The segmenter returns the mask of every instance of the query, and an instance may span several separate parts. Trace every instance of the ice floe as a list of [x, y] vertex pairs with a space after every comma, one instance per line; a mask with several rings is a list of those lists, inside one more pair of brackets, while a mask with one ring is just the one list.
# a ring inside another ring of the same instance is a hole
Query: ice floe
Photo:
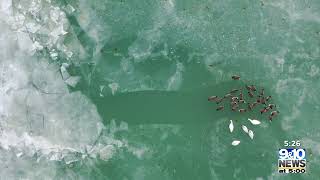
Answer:
[[80, 80], [81, 79], [80, 76], [73, 76], [69, 77], [66, 81], [65, 79], [65, 83], [72, 87], [75, 87], [78, 83]]
[[[53, 6], [46, 4], [42, 6], [34, 5], [35, 1], [20, 1], [15, 4], [26, 3], [23, 14], [11, 14], [12, 4], [9, 0], [0, 2], [0, 25], [2, 33], [0, 35], [0, 54], [1, 58], [0, 63], [0, 161], [1, 175], [8, 175], [8, 179], [50, 179], [58, 171], [56, 163], [50, 161], [62, 161], [61, 165], [70, 165], [78, 161], [88, 162], [89, 158], [93, 159], [98, 158], [107, 161], [116, 153], [118, 148], [125, 148], [129, 145], [121, 140], [116, 139], [111, 133], [107, 132], [94, 104], [84, 95], [80, 92], [69, 92], [66, 84], [74, 87], [79, 80], [79, 76], [71, 76], [68, 72], [68, 63], [64, 63], [60, 66], [48, 56], [39, 57], [34, 55], [36, 51], [46, 48], [51, 57], [57, 57], [62, 52], [55, 50], [58, 46], [62, 46], [60, 41], [53, 44], [49, 26], [54, 29], [56, 24], [43, 24], [32, 18], [27, 20], [24, 14], [35, 13], [35, 18], [46, 12], [40, 12], [42, 8], [49, 11]], [[33, 38], [32, 33], [40, 33], [48, 38], [41, 39]], [[58, 11], [55, 21], [63, 25], [60, 18], [62, 11]], [[127, 125], [122, 123], [117, 131], [124, 131], [128, 129]], [[4, 16], [2, 10], [7, 12], [10, 17]], [[32, 174], [36, 168], [37, 175]], [[13, 176], [20, 173], [19, 178]], [[57, 35], [61, 38], [64, 33]], [[33, 10], [29, 12], [28, 8]], [[44, 29], [49, 32], [42, 31]]]
[[118, 89], [120, 87], [118, 83], [110, 83], [108, 86], [111, 90], [112, 95], [114, 95]]

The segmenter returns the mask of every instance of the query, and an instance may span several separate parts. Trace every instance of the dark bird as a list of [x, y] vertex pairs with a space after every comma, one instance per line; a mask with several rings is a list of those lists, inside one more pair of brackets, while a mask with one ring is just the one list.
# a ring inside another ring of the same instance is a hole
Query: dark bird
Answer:
[[223, 100], [223, 98], [218, 98], [216, 101], [217, 104], [221, 103]]
[[240, 90], [238, 89], [233, 89], [229, 92], [232, 93], [234, 93]]
[[262, 104], [266, 104], [266, 101], [264, 97], [260, 98], [258, 98], [256, 102]]
[[231, 104], [231, 107], [234, 108], [238, 108], [239, 106], [237, 103], [235, 104]]
[[254, 96], [252, 92], [250, 91], [249, 90], [248, 94], [252, 99]]
[[236, 101], [240, 98], [236, 97], [232, 97], [231, 99], [232, 101]]
[[264, 96], [264, 89], [263, 87], [260, 91], [260, 96]]
[[232, 111], [236, 111], [236, 109], [240, 106], [236, 105], [233, 105], [231, 108]]
[[246, 109], [239, 109], [239, 112], [243, 113], [241, 112], [246, 112]]
[[250, 110], [252, 110], [254, 107], [255, 109], [255, 106], [259, 103], [255, 102], [251, 104], [249, 102], [248, 107], [251, 108]]
[[256, 87], [253, 85], [250, 86], [250, 87], [252, 91], [256, 91]]
[[224, 98], [227, 98], [232, 96], [233, 95], [229, 93], [225, 95]]
[[266, 104], [266, 99], [264, 97], [260, 99], [260, 103], [262, 104]]
[[247, 85], [245, 85], [245, 86], [248, 91], [252, 91], [251, 87]]
[[267, 112], [269, 110], [266, 108], [264, 108], [260, 110], [261, 115], [262, 114]]
[[239, 104], [235, 101], [232, 101], [231, 104], [231, 106], [237, 105]]
[[269, 96], [267, 98], [266, 96], [266, 101], [268, 101], [273, 97]]
[[240, 100], [243, 100], [243, 93], [242, 92], [238, 95], [240, 96]]
[[241, 99], [243, 100], [239, 100], [239, 103], [245, 103], [245, 100]]
[[239, 80], [240, 78], [240, 76], [238, 75], [233, 75], [232, 78], [234, 80]]
[[220, 106], [215, 110], [219, 111], [224, 109], [224, 106]]
[[269, 117], [269, 120], [272, 121], [272, 120], [276, 115], [280, 113], [279, 111], [272, 111]]
[[253, 102], [252, 105], [254, 107], [259, 103], [257, 102]]
[[208, 98], [208, 101], [215, 101], [219, 99], [219, 97], [217, 96], [212, 96]]
[[270, 115], [272, 117], [273, 117], [280, 113], [279, 111], [272, 111]]
[[265, 107], [267, 111], [268, 112], [271, 108], [267, 106], [268, 107]]
[[277, 106], [274, 104], [270, 104], [267, 106], [271, 109], [272, 109]]

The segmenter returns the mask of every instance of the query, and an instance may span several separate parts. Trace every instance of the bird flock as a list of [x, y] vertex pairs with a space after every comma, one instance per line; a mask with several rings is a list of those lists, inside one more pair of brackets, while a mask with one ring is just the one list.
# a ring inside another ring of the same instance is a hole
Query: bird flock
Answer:
[[[266, 114], [268, 114], [267, 118], [270, 122], [280, 113], [276, 108], [277, 106], [271, 102], [272, 97], [269, 95], [265, 95], [265, 91], [263, 87], [259, 89], [254, 85], [245, 84], [244, 87], [233, 89], [228, 92], [224, 95], [220, 97], [218, 96], [212, 96], [208, 97], [208, 102], [214, 102], [219, 106], [215, 109], [218, 111], [225, 111], [227, 106], [229, 106], [232, 112], [238, 113], [245, 114], [249, 112], [255, 112], [259, 109], [258, 113], [263, 117]], [[254, 133], [252, 129], [248, 129], [248, 127], [244, 125], [241, 125], [243, 132], [247, 134], [252, 140], [254, 136]], [[248, 121], [253, 125], [257, 125], [261, 124], [260, 120], [248, 118]], [[232, 133], [234, 129], [234, 125], [233, 120], [230, 120], [229, 127], [230, 132]], [[240, 140], [233, 140], [231, 144], [234, 146], [240, 145]], [[240, 76], [234, 74], [231, 78], [236, 81], [240, 80]]]
[[[254, 138], [254, 134], [253, 130], [248, 128], [247, 126], [243, 125], [241, 127], [245, 134], [246, 134], [251, 138], [249, 139], [253, 139]], [[247, 120], [251, 122], [251, 124], [256, 125], [258, 125], [262, 123], [259, 120], [247, 118], [249, 119]], [[229, 127], [230, 132], [232, 133], [234, 129], [234, 127], [233, 120], [230, 120]], [[240, 140], [233, 140], [233, 142], [231, 144], [234, 146], [236, 146], [240, 144]]]

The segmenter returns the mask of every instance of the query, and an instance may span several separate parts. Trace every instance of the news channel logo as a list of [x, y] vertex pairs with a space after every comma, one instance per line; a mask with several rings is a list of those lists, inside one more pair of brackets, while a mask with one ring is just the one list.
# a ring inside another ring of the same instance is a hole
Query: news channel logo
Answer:
[[279, 149], [278, 156], [278, 172], [281, 173], [305, 173], [306, 171], [306, 153], [305, 149], [301, 148], [282, 148], [284, 149]]

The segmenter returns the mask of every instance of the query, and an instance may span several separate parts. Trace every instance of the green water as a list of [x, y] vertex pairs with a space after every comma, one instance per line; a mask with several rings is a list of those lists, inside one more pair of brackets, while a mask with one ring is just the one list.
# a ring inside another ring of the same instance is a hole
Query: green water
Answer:
[[[161, 0], [157, 1], [127, 0], [59, 0], [51, 2], [66, 14], [67, 33], [60, 42], [74, 54], [69, 58], [60, 50], [56, 59], [50, 57], [50, 47], [45, 48], [35, 54], [34, 59], [47, 58], [49, 63], [59, 66], [63, 63], [71, 64], [67, 69], [70, 75], [82, 77], [80, 81], [75, 87], [67, 86], [70, 93], [80, 92], [96, 107], [105, 129], [93, 144], [109, 144], [109, 136], [122, 142], [127, 145], [116, 149], [106, 161], [99, 157], [94, 157], [67, 165], [60, 161], [55, 162], [57, 169], [51, 179], [166, 180], [220, 180], [238, 179], [245, 180], [298, 179], [313, 180], [320, 179], [320, 123], [319, 119], [320, 101], [319, 95], [320, 81], [320, 1], [314, 0], [183, 0]], [[216, 112], [216, 104], [207, 101], [208, 97], [214, 95], [221, 96], [232, 89], [244, 85], [246, 82], [266, 89], [266, 94], [271, 95], [280, 112], [279, 116], [271, 123], [263, 116], [256, 112], [241, 114], [228, 111]], [[284, 147], [284, 140], [300, 140], [303, 148], [307, 150], [307, 169], [305, 174], [278, 174], [278, 149]], [[254, 130], [255, 135], [253, 141], [239, 128], [243, 123]], [[263, 125], [257, 126], [250, 125], [246, 118], [259, 118]], [[234, 120], [235, 131], [230, 133], [228, 127], [230, 119]], [[230, 80], [233, 74], [241, 75], [241, 81]], [[233, 139], [240, 139], [241, 143], [237, 146], [230, 145]], [[85, 116], [85, 109], [80, 109], [76, 116]], [[121, 131], [113, 130], [120, 127], [128, 127]], [[47, 38], [39, 33], [36, 38]], [[45, 167], [52, 162], [45, 161]], [[75, 10], [70, 12], [70, 6]]]
[[[319, 67], [320, 49], [320, 32], [319, 15], [320, 4], [316, 1], [169, 1], [114, 1], [66, 2], [76, 7], [81, 4], [90, 10], [89, 25], [77, 35], [81, 44], [86, 48], [87, 61], [94, 62], [94, 65], [83, 63], [76, 65], [74, 71], [80, 73], [86, 81], [76, 88], [88, 96], [96, 106], [107, 127], [113, 119], [118, 124], [122, 121], [128, 123], [129, 131], [115, 135], [137, 146], [147, 148], [143, 156], [138, 158], [123, 150], [107, 162], [98, 163], [94, 169], [84, 170], [80, 166], [76, 173], [88, 174], [89, 179], [191, 179], [318, 179], [320, 175], [318, 151], [319, 145], [319, 99], [318, 95], [319, 81], [319, 73], [311, 74], [312, 66]], [[239, 127], [241, 123], [247, 123], [245, 119], [258, 114], [242, 115], [227, 112], [216, 112], [214, 104], [207, 102], [207, 97], [213, 95], [221, 95], [240, 84], [230, 80], [231, 74], [240, 74], [242, 79], [266, 88], [267, 92], [273, 96], [274, 103], [278, 104], [281, 115], [271, 123], [259, 116], [266, 126], [255, 128], [255, 137], [253, 141], [243, 134], [239, 128], [231, 136], [227, 128], [230, 119], [236, 120], [235, 126]], [[308, 166], [306, 175], [280, 175], [277, 171], [277, 150], [283, 146], [283, 140], [301, 140], [303, 147], [308, 149]], [[103, 97], [99, 96], [101, 85], [117, 82], [120, 87], [113, 96], [108, 87], [102, 91]], [[102, 31], [98, 35], [99, 42], [91, 43], [90, 37], [83, 34], [97, 27]], [[69, 17], [72, 28], [76, 29], [82, 13], [81, 9]], [[237, 147], [229, 145], [236, 136], [243, 142]], [[178, 74], [172, 86], [168, 85], [168, 80], [174, 73]], [[178, 70], [179, 63], [183, 65], [182, 70]]]

